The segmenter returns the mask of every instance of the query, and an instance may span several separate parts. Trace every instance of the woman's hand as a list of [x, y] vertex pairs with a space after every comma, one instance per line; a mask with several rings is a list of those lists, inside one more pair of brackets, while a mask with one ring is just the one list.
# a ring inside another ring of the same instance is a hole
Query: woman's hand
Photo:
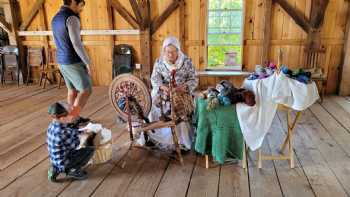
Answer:
[[171, 94], [170, 93], [169, 87], [163, 85], [161, 86], [160, 87], [161, 92], [162, 91], [167, 95]]

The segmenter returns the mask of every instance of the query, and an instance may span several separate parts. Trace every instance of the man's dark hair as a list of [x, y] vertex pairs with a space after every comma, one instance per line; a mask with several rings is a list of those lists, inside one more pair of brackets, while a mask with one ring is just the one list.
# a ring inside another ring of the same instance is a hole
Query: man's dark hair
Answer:
[[[64, 5], [69, 5], [67, 6], [71, 5], [71, 4], [73, 0], [63, 0], [64, 1]], [[83, 0], [74, 0], [77, 4], [81, 3], [82, 1], [85, 5], [85, 1]]]

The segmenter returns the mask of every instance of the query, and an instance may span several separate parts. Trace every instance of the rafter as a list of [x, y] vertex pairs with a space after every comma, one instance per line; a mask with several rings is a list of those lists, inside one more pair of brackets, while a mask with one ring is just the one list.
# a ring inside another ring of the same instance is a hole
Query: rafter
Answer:
[[139, 27], [139, 25], [135, 18], [130, 14], [127, 10], [119, 1], [120, 0], [111, 0], [111, 6], [115, 9], [116, 9], [119, 14], [135, 29], [138, 29]]
[[308, 20], [304, 15], [304, 14], [290, 5], [287, 0], [273, 0], [276, 2], [290, 15], [297, 25], [299, 25], [306, 33], [310, 32], [312, 28]]
[[299, 25], [304, 31], [308, 33], [315, 30], [316, 29], [320, 28], [320, 27], [323, 22], [325, 14], [325, 12], [329, 2], [329, 0], [312, 0], [312, 5], [310, 17], [309, 21], [304, 14], [290, 5], [287, 0], [273, 0], [276, 2], [290, 15], [297, 25]]
[[159, 28], [172, 13], [179, 7], [181, 0], [173, 0], [172, 2], [162, 14], [154, 20], [153, 21], [151, 25], [151, 34], [155, 33]]
[[150, 13], [151, 7], [150, 9], [150, 4], [149, 0], [138, 0], [139, 4], [140, 11], [142, 16], [143, 21], [142, 23], [145, 29], [150, 27], [151, 23]]
[[12, 28], [11, 24], [8, 23], [3, 16], [0, 16], [0, 27], [2, 28], [8, 33], [12, 32]]
[[33, 6], [29, 13], [29, 16], [28, 17], [24, 17], [24, 21], [21, 25], [19, 29], [23, 31], [26, 30], [31, 23], [34, 18], [44, 3], [45, 0], [37, 0]]
[[142, 30], [144, 28], [142, 15], [141, 14], [140, 7], [137, 2], [136, 0], [129, 0], [131, 6], [133, 10], [134, 14], [136, 17], [137, 22], [139, 25]]
[[329, 2], [329, 0], [312, 0], [312, 7], [310, 17], [310, 25], [315, 29], [320, 27], [323, 22], [325, 14], [325, 12]]

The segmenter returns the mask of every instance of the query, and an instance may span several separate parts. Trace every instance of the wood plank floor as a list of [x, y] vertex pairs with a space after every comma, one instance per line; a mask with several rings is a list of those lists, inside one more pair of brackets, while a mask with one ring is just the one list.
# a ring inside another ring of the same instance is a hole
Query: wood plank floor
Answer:
[[[50, 183], [47, 179], [47, 170], [49, 163], [45, 141], [47, 128], [49, 121], [47, 114], [47, 106], [51, 103], [65, 98], [66, 90], [51, 85], [44, 90], [36, 86], [0, 87], [0, 197], [15, 196], [35, 197], [42, 196], [125, 196], [133, 197], [144, 196], [193, 196], [197, 197], [228, 196], [241, 196], [266, 197], [275, 196], [306, 197], [310, 196], [325, 197], [330, 196], [335, 197], [350, 196], [350, 102], [348, 98], [336, 96], [328, 96], [322, 104], [315, 104], [303, 113], [302, 119], [296, 127], [294, 138], [295, 169], [289, 169], [288, 161], [263, 161], [263, 170], [258, 170], [255, 163], [256, 153], [249, 153], [249, 169], [244, 171], [240, 164], [211, 167], [209, 170], [204, 168], [204, 158], [193, 153], [186, 155], [184, 166], [160, 153], [134, 149], [126, 155], [128, 148], [128, 134], [124, 129], [124, 125], [117, 124], [114, 111], [108, 101], [108, 87], [95, 87], [94, 92], [83, 112], [84, 115], [112, 129], [114, 142], [113, 151], [113, 160], [109, 163], [88, 167], [89, 179], [82, 181], [73, 181], [67, 180], [61, 183]], [[262, 149], [266, 153], [278, 154], [280, 144], [285, 135], [286, 121], [286, 115], [279, 111], [274, 120], [271, 130], [267, 136]]]

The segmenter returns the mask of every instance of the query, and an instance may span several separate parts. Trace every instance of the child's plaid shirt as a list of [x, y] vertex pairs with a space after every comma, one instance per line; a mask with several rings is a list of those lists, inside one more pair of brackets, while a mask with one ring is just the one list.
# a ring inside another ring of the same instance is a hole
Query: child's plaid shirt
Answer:
[[67, 155], [78, 147], [80, 143], [79, 137], [78, 135], [82, 132], [75, 128], [71, 128], [66, 126], [66, 125], [56, 121], [52, 121], [48, 128], [47, 133], [47, 140], [49, 156], [51, 162], [53, 166], [54, 167], [61, 172], [65, 171], [65, 167], [68, 163]]

